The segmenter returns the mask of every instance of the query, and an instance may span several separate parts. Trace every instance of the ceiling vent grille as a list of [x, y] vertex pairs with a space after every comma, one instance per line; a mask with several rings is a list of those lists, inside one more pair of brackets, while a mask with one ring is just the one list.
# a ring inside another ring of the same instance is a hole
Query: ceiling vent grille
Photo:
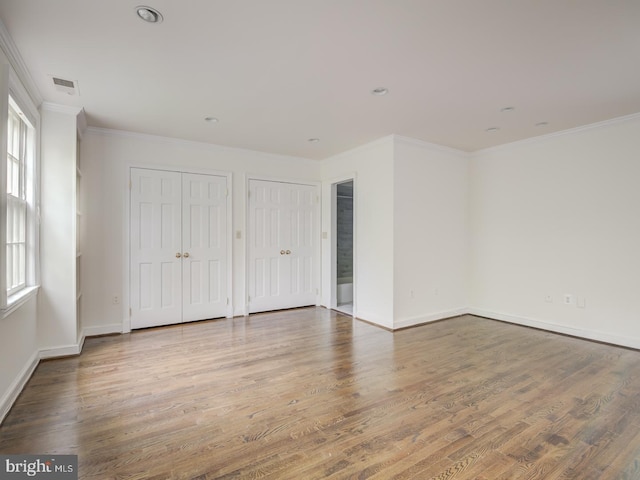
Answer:
[[68, 80], [56, 77], [52, 77], [53, 83], [56, 90], [60, 92], [65, 93], [69, 95], [77, 95], [77, 83], [71, 80]]

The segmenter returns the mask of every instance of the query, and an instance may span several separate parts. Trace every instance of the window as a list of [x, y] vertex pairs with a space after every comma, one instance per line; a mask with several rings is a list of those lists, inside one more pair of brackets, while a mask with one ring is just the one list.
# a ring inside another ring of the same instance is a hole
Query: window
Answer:
[[6, 247], [6, 288], [8, 297], [16, 293], [26, 287], [27, 257], [27, 187], [26, 183], [27, 173], [27, 158], [30, 154], [29, 135], [30, 126], [21, 117], [22, 113], [15, 108], [15, 103], [10, 100], [8, 116], [7, 155], [7, 178]]
[[[21, 305], [37, 291], [38, 251], [38, 228], [36, 217], [37, 182], [36, 157], [37, 114], [28, 102], [22, 101], [26, 96], [20, 94], [13, 81], [14, 88], [9, 88], [9, 94], [4, 101], [6, 116], [6, 157], [2, 155], [4, 176], [0, 186], [0, 194], [6, 198], [0, 217], [0, 239], [4, 239], [4, 246], [0, 251], [0, 258], [4, 271], [0, 276], [0, 308], [1, 316], [6, 316]], [[17, 97], [13, 91], [18, 91]]]

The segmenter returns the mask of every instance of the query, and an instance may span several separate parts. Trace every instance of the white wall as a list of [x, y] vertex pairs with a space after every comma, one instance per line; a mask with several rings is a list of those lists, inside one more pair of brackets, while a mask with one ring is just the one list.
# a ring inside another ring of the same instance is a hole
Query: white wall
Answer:
[[394, 166], [394, 213], [393, 220], [394, 242], [394, 328], [399, 328], [462, 314], [468, 305], [468, 183], [469, 155], [460, 152], [402, 137], [395, 137]]
[[[475, 313], [581, 336], [640, 348], [640, 156], [640, 117], [636, 116], [624, 120], [506, 146], [478, 153], [473, 156], [470, 191], [472, 252], [471, 273], [471, 304]], [[563, 305], [563, 294], [574, 294], [574, 304]], [[579, 308], [576, 302], [584, 300], [584, 308]], [[552, 303], [545, 301], [545, 296], [551, 296]]]
[[[33, 297], [15, 311], [4, 318], [0, 317], [0, 422], [4, 419], [15, 399], [37, 364], [38, 358], [37, 327], [37, 299]], [[7, 101], [9, 89], [9, 74], [10, 68], [9, 61], [0, 49], [0, 99], [0, 106], [5, 112], [8, 107]], [[6, 122], [0, 122], [4, 130], [0, 135], [0, 150], [6, 153]], [[6, 119], [6, 114], [0, 117]], [[5, 179], [4, 173], [0, 178]]]
[[323, 305], [330, 306], [329, 297], [331, 290], [331, 266], [330, 243], [332, 227], [330, 218], [331, 204], [331, 183], [355, 174], [354, 215], [356, 219], [354, 271], [356, 316], [360, 318], [393, 329], [393, 137], [390, 136], [336, 156], [329, 158], [322, 162], [323, 193], [322, 198], [322, 231], [328, 233], [328, 238], [322, 240], [322, 287]]
[[[82, 277], [83, 305], [82, 315], [86, 334], [93, 334], [120, 331], [127, 313], [125, 277], [126, 271], [126, 199], [128, 195], [128, 165], [187, 169], [192, 168], [232, 173], [233, 232], [241, 231], [241, 239], [233, 238], [233, 301], [235, 315], [244, 315], [245, 283], [245, 251], [246, 177], [253, 175], [280, 180], [320, 182], [320, 163], [315, 161], [165, 138], [95, 129], [88, 129], [81, 144], [81, 153], [86, 205], [83, 212], [86, 224]], [[112, 296], [118, 296], [123, 300], [118, 306], [112, 303]]]

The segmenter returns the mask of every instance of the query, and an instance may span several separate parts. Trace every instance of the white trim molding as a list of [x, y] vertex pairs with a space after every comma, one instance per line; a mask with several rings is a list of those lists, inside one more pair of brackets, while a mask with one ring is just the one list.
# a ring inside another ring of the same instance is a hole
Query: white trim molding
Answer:
[[10, 64], [37, 108], [43, 102], [43, 98], [24, 61], [4, 23], [0, 19], [0, 47], [7, 57]]
[[123, 323], [114, 323], [112, 324], [96, 326], [88, 326], [83, 328], [83, 336], [86, 337], [100, 336], [104, 335], [117, 334], [123, 334]]
[[547, 331], [571, 336], [587, 340], [591, 340], [635, 349], [640, 349], [640, 338], [613, 335], [598, 331], [575, 328], [551, 322], [525, 317], [490, 311], [472, 307], [467, 309], [468, 314], [500, 321], [534, 328]]
[[598, 122], [567, 129], [542, 135], [527, 138], [482, 149], [476, 150], [470, 153], [470, 158], [474, 158], [482, 156], [483, 154], [501, 151], [528, 145], [535, 144], [551, 139], [575, 134], [591, 130], [603, 128], [623, 123], [640, 120], [640, 112], [628, 115], [614, 118]]
[[0, 400], [0, 424], [3, 422], [6, 416], [22, 391], [38, 365], [40, 359], [39, 352], [35, 352], [27, 362], [24, 367]]
[[410, 327], [418, 326], [433, 322], [447, 319], [460, 316], [468, 313], [466, 308], [463, 308], [431, 313], [429, 314], [403, 318], [399, 319], [394, 319], [393, 331]]
[[78, 343], [70, 345], [54, 347], [46, 348], [40, 350], [40, 359], [48, 359], [62, 357], [79, 355], [82, 351], [85, 339], [85, 335], [83, 333]]

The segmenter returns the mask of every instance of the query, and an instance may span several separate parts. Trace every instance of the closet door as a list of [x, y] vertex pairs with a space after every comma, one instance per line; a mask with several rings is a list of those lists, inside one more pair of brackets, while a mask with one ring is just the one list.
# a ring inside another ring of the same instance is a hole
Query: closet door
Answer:
[[182, 316], [182, 301], [181, 214], [182, 190], [180, 173], [145, 169], [131, 169], [130, 256], [131, 265], [130, 272], [131, 292], [130, 296], [131, 318], [131, 328], [142, 328], [181, 322]]
[[130, 235], [131, 328], [136, 329], [227, 316], [227, 200], [226, 177], [147, 169], [131, 168]]
[[317, 213], [316, 188], [308, 185], [256, 180], [251, 180], [249, 186], [249, 312], [257, 312], [316, 304], [315, 268], [316, 217]]
[[226, 203], [227, 199], [226, 177], [182, 173], [182, 216], [183, 222], [182, 239], [183, 257], [182, 261], [183, 269], [183, 321], [188, 321], [225, 316], [227, 307], [227, 281], [226, 277], [227, 267]]

